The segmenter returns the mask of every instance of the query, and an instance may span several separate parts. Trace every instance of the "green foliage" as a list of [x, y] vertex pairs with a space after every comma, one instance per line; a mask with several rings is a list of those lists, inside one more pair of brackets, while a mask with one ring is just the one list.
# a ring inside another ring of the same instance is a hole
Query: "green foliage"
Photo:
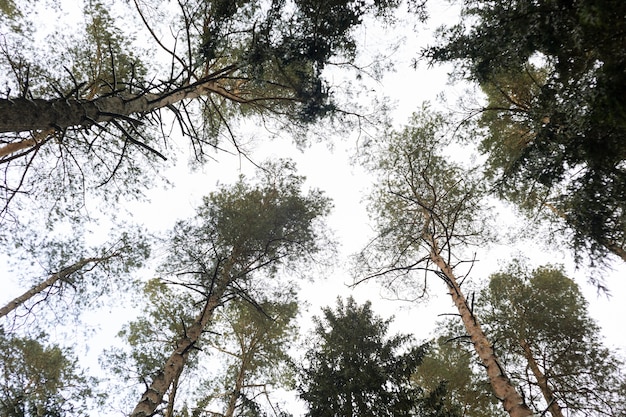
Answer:
[[[421, 386], [429, 393], [434, 393], [443, 388], [447, 394], [442, 398], [443, 406], [456, 412], [461, 416], [470, 417], [504, 416], [506, 414], [492, 391], [488, 381], [485, 377], [483, 370], [479, 368], [477, 360], [469, 341], [462, 339], [453, 339], [452, 336], [445, 335], [439, 337], [430, 345], [422, 363], [413, 377], [416, 383]], [[440, 323], [444, 331], [448, 330], [445, 323]]]
[[[441, 252], [444, 256], [459, 256], [468, 246], [485, 243], [489, 236], [489, 228], [485, 218], [488, 208], [484, 201], [485, 187], [477, 170], [455, 162], [449, 154], [449, 141], [446, 122], [443, 115], [432, 112], [426, 108], [415, 114], [406, 128], [399, 132], [392, 132], [364, 146], [364, 164], [377, 174], [378, 180], [370, 197], [369, 209], [376, 222], [377, 235], [356, 259], [358, 269], [371, 277], [387, 276], [390, 289], [406, 300], [424, 296], [427, 287], [415, 284], [420, 278], [414, 271], [427, 269], [428, 260], [432, 251]], [[438, 247], [432, 247], [431, 237]], [[450, 255], [453, 247], [456, 255]]]
[[411, 376], [421, 362], [424, 354], [424, 347], [409, 346], [410, 337], [406, 335], [387, 336], [390, 320], [384, 320], [374, 315], [369, 302], [360, 306], [350, 297], [345, 303], [339, 298], [335, 310], [328, 308], [323, 309], [323, 318], [315, 318], [315, 326], [311, 345], [305, 356], [305, 365], [300, 368], [299, 396], [308, 404], [308, 416], [411, 416], [419, 409], [421, 398], [421, 389], [410, 383]]
[[626, 55], [623, 42], [625, 2], [611, 0], [550, 1], [536, 2], [527, 0], [482, 2], [470, 0], [465, 2], [462, 22], [440, 31], [440, 44], [427, 50], [426, 55], [433, 61], [455, 61], [459, 75], [478, 82], [486, 90], [488, 102], [482, 113], [482, 121], [489, 129], [488, 135], [481, 140], [493, 173], [497, 175], [499, 193], [533, 212], [545, 209], [546, 202], [552, 206], [557, 222], [564, 220], [571, 233], [571, 242], [578, 255], [586, 251], [597, 261], [610, 251], [625, 259], [626, 226], [624, 204], [626, 194], [625, 169], [626, 148], [623, 138], [626, 133]]
[[233, 187], [224, 187], [205, 198], [194, 219], [177, 223], [171, 235], [171, 251], [162, 269], [168, 274], [175, 273], [196, 285], [209, 289], [214, 285], [221, 269], [227, 264], [231, 267], [228, 278], [242, 285], [252, 277], [255, 270], [262, 269], [265, 276], [273, 276], [280, 266], [287, 267], [306, 260], [327, 246], [319, 222], [329, 212], [330, 202], [319, 190], [309, 191], [306, 195], [302, 193], [303, 177], [296, 175], [293, 163], [283, 160], [276, 163], [267, 164], [259, 170], [259, 182], [251, 185], [242, 178]]
[[[548, 265], [530, 271], [521, 261], [515, 261], [504, 270], [490, 276], [488, 283], [476, 297], [474, 312], [489, 339], [494, 341], [494, 348], [507, 375], [523, 394], [526, 402], [537, 414], [548, 413], [548, 405], [537, 374], [533, 370], [532, 360], [546, 379], [547, 388], [565, 416], [621, 416], [624, 412], [622, 401], [626, 384], [622, 360], [603, 345], [598, 326], [589, 316], [586, 302], [577, 284], [566, 276], [560, 268]], [[462, 410], [463, 416], [501, 416], [503, 412], [490, 389], [464, 331], [454, 319], [440, 323], [437, 342], [425, 357], [415, 376], [417, 382], [430, 391], [443, 381], [448, 392], [444, 400], [450, 406]]]
[[46, 334], [40, 334], [35, 338], [6, 335], [0, 327], [0, 415], [9, 417], [52, 416], [56, 417], [67, 416], [89, 416], [88, 403], [97, 399], [93, 391], [95, 380], [87, 377], [78, 369], [77, 360], [70, 350], [46, 343]]
[[[211, 331], [217, 335], [208, 342], [218, 356], [213, 359], [220, 362], [225, 366], [224, 374], [217, 378], [207, 380], [199, 390], [198, 410], [221, 407], [224, 415], [257, 416], [263, 413], [265, 401], [270, 401], [271, 391], [277, 387], [290, 388], [293, 383], [291, 370], [288, 366], [289, 358], [287, 351], [295, 340], [298, 328], [295, 323], [298, 306], [294, 294], [273, 294], [266, 300], [253, 304], [245, 300], [236, 300], [226, 305], [217, 315], [211, 326]], [[212, 391], [211, 395], [207, 396], [206, 391]], [[276, 406], [270, 403], [271, 409]]]
[[485, 326], [485, 330], [497, 343], [497, 348], [502, 354], [503, 363], [512, 379], [525, 391], [527, 401], [539, 412], [546, 407], [535, 385], [536, 380], [528, 370], [528, 361], [523, 348], [523, 343], [527, 343], [542, 372], [546, 377], [560, 407], [572, 415], [596, 415], [618, 416], [624, 413], [622, 401], [625, 377], [622, 373], [622, 362], [602, 344], [600, 330], [587, 311], [587, 304], [577, 284], [566, 276], [561, 269], [551, 266], [546, 266], [530, 271], [520, 262], [511, 265], [506, 271], [492, 275], [488, 287], [483, 290], [477, 304], [478, 315]]

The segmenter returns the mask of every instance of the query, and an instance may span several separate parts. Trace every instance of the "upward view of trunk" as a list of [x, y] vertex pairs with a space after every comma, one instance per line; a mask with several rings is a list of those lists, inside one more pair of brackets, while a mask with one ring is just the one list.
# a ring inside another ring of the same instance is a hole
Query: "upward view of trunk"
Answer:
[[[214, 290], [212, 294], [205, 303], [202, 311], [197, 317], [194, 322], [187, 330], [185, 335], [178, 340], [176, 349], [168, 359], [159, 373], [154, 379], [130, 415], [132, 417], [146, 417], [154, 415], [157, 408], [163, 401], [164, 396], [178, 377], [179, 377], [183, 370], [190, 352], [198, 341], [203, 331], [210, 321], [212, 317], [214, 310], [220, 305], [227, 286], [226, 284], [219, 284]], [[169, 407], [174, 407], [171, 403]]]
[[[219, 306], [228, 287], [232, 282], [231, 273], [236, 261], [236, 255], [232, 253], [229, 261], [217, 276], [213, 278], [214, 282], [210, 295], [205, 302], [201, 313], [197, 316], [192, 325], [187, 328], [185, 333], [176, 343], [177, 348], [170, 356], [159, 373], [154, 379], [130, 415], [130, 417], [148, 417], [154, 415], [158, 407], [163, 401], [165, 395], [173, 384], [180, 376], [185, 366], [189, 354], [199, 340], [204, 330], [211, 320], [214, 310]], [[171, 409], [173, 404], [168, 404]]]
[[549, 387], [547, 378], [539, 367], [530, 347], [530, 344], [525, 340], [521, 340], [520, 345], [524, 351], [524, 355], [532, 372], [536, 379], [539, 387], [545, 400], [551, 415], [554, 417], [564, 417], [561, 408], [557, 402], [552, 389]]
[[445, 276], [445, 281], [449, 289], [453, 301], [462, 319], [465, 328], [483, 365], [485, 366], [492, 389], [497, 398], [501, 401], [506, 412], [512, 417], [527, 417], [533, 414], [509, 379], [506, 375], [497, 358], [490, 342], [470, 309], [458, 283], [457, 279], [451, 267], [442, 257], [437, 249], [436, 241], [430, 238], [432, 247], [430, 258]]
[[25, 303], [32, 298], [50, 288], [59, 282], [66, 279], [76, 272], [81, 270], [87, 266], [92, 264], [94, 265], [109, 259], [114, 255], [104, 257], [97, 257], [85, 258], [58, 272], [53, 274], [44, 281], [28, 290], [5, 305], [4, 307], [0, 308], [0, 317], [4, 317], [9, 313]]
[[[242, 102], [243, 100], [220, 85], [215, 75], [211, 75], [194, 83], [157, 94], [148, 92], [133, 94], [125, 92], [99, 97], [92, 100], [82, 100], [73, 98], [45, 99], [32, 99], [24, 98], [0, 99], [0, 133], [36, 131], [51, 129], [85, 128], [98, 123], [102, 123], [115, 119], [127, 119], [157, 110], [172, 105], [181, 101], [193, 99], [211, 94], [217, 94], [233, 101]], [[11, 148], [20, 148], [13, 144], [9, 144]], [[0, 148], [0, 155], [7, 152]], [[219, 76], [225, 76], [223, 71]]]

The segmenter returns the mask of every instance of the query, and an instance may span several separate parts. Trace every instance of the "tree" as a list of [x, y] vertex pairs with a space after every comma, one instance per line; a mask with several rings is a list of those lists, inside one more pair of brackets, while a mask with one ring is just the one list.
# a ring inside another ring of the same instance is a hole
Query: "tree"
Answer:
[[624, 204], [626, 193], [624, 164], [626, 149], [623, 139], [626, 133], [626, 54], [623, 47], [626, 6], [623, 2], [611, 0], [550, 1], [536, 2], [526, 0], [485, 2], [469, 0], [464, 3], [463, 20], [455, 25], [441, 30], [439, 44], [426, 50], [425, 54], [431, 62], [455, 62], [459, 76], [478, 82], [487, 94], [487, 105], [479, 110], [481, 121], [488, 129], [485, 135], [479, 137], [500, 194], [534, 213], [544, 210], [556, 223], [564, 222], [571, 233], [571, 242], [578, 255], [585, 249], [597, 262], [610, 252], [626, 260], [626, 221]]
[[[100, 248], [90, 249], [91, 257], [81, 254], [83, 243], [76, 237], [72, 236], [72, 243], [54, 239], [41, 241], [39, 236], [35, 234], [37, 242], [20, 241], [20, 246], [24, 245], [25, 256], [30, 260], [38, 258], [47, 276], [20, 295], [9, 301], [0, 309], [0, 318], [21, 307], [31, 312], [35, 305], [42, 303], [53, 304], [52, 298], [64, 296], [69, 292], [79, 295], [82, 301], [73, 303], [77, 307], [102, 294], [112, 292], [115, 286], [124, 287], [128, 285], [128, 274], [133, 270], [140, 268], [149, 255], [150, 249], [148, 240], [142, 232], [134, 232], [129, 229]], [[25, 260], [18, 257], [14, 262], [19, 264]]]
[[309, 409], [306, 415], [312, 417], [351, 416], [415, 416], [421, 399], [421, 390], [410, 382], [411, 375], [418, 368], [424, 353], [424, 347], [408, 346], [410, 339], [408, 335], [387, 336], [390, 320], [384, 320], [373, 313], [370, 301], [359, 307], [351, 297], [345, 303], [338, 298], [336, 309], [323, 308], [323, 318], [316, 318], [312, 344], [304, 356], [305, 365], [300, 368], [300, 396], [307, 404]]
[[[438, 324], [438, 337], [430, 343], [422, 363], [413, 376], [415, 383], [425, 389], [426, 393], [436, 392], [441, 386], [445, 387], [446, 395], [442, 398], [447, 409], [456, 410], [461, 417], [496, 417], [506, 415], [500, 407], [483, 372], [469, 342], [458, 335], [459, 324], [452, 320]], [[443, 333], [450, 329], [450, 324], [458, 332]]]
[[491, 276], [476, 305], [477, 313], [485, 325], [486, 331], [494, 340], [498, 340], [499, 349], [503, 352], [504, 364], [510, 374], [524, 390], [525, 397], [538, 413], [549, 410], [553, 417], [595, 415], [616, 416], [624, 414], [623, 398], [626, 378], [621, 372], [623, 363], [602, 344], [600, 330], [587, 311], [587, 303], [577, 284], [565, 275], [561, 269], [548, 265], [531, 271], [521, 263], [512, 264], [504, 271]]
[[421, 298], [429, 291], [427, 278], [433, 274], [444, 282], [466, 330], [485, 369], [494, 393], [510, 416], [527, 416], [532, 414], [501, 366], [490, 341], [485, 334], [462, 290], [462, 285], [468, 274], [460, 275], [464, 265], [472, 265], [473, 259], [461, 257], [463, 250], [473, 245], [483, 244], [489, 239], [483, 199], [485, 192], [480, 172], [452, 163], [444, 151], [447, 144], [444, 131], [445, 123], [442, 116], [430, 113], [426, 109], [414, 116], [410, 125], [401, 132], [390, 132], [381, 140], [368, 144], [364, 153], [364, 163], [377, 174], [379, 179], [372, 194], [370, 209], [376, 223], [377, 235], [355, 259], [357, 271], [364, 275], [355, 278], [355, 284], [371, 278], [386, 280], [386, 285], [404, 294], [404, 298]]
[[163, 276], [171, 277], [170, 281], [187, 290], [187, 301], [196, 311], [191, 320], [184, 325], [182, 334], [175, 339], [175, 348], [156, 373], [131, 415], [135, 417], [152, 415], [161, 404], [165, 395], [184, 368], [189, 356], [197, 347], [217, 308], [236, 298], [254, 302], [254, 285], [260, 274], [270, 280], [276, 277], [280, 266], [287, 267], [306, 260], [322, 249], [324, 244], [317, 225], [329, 209], [329, 201], [317, 190], [304, 195], [301, 189], [304, 178], [295, 175], [293, 165], [286, 160], [264, 166], [260, 173], [261, 179], [257, 185], [250, 185], [242, 179], [231, 187], [224, 187], [205, 198], [194, 219], [179, 222], [171, 231], [169, 253], [162, 269]]
[[265, 397], [271, 408], [275, 410], [269, 395], [272, 387], [281, 386], [288, 387], [291, 372], [287, 367], [289, 360], [287, 350], [295, 339], [297, 328], [294, 322], [298, 309], [298, 305], [293, 294], [288, 293], [284, 295], [275, 294], [270, 298], [253, 304], [248, 301], [238, 300], [225, 306], [211, 326], [211, 331], [218, 334], [207, 344], [222, 354], [221, 362], [226, 365], [226, 372], [221, 380], [202, 389], [213, 388], [214, 393], [201, 399], [199, 405], [208, 404], [213, 400], [221, 398], [222, 413], [224, 417], [261, 415], [261, 403]]
[[96, 382], [91, 378], [86, 377], [78, 367], [72, 352], [57, 345], [46, 345], [46, 334], [39, 334], [36, 338], [9, 336], [0, 327], [0, 414], [7, 417], [62, 416], [89, 416], [88, 407], [89, 401], [98, 399], [92, 389]]
[[[237, 150], [236, 125], [245, 119], [256, 118], [261, 125], [276, 125], [296, 131], [325, 116], [347, 114], [340, 110], [323, 73], [335, 57], [347, 67], [354, 63], [356, 52], [355, 30], [367, 15], [388, 16], [398, 5], [398, 1], [310, 0], [258, 2], [254, 1], [190, 0], [180, 1], [178, 13], [164, 20], [177, 26], [163, 28], [159, 7], [136, 0], [128, 13], [141, 21], [153, 44], [150, 48], [161, 50], [171, 61], [161, 67], [151, 67], [141, 54], [125, 53], [133, 48], [132, 38], [114, 26], [121, 24], [110, 19], [106, 3], [95, 2], [86, 12], [88, 23], [79, 46], [61, 52], [52, 59], [57, 65], [37, 65], [37, 60], [17, 53], [18, 46], [27, 42], [29, 36], [22, 36], [6, 47], [3, 65], [13, 77], [7, 82], [11, 90], [0, 101], [2, 143], [0, 161], [6, 168], [3, 215], [18, 196], [26, 192], [38, 198], [60, 190], [53, 200], [60, 203], [70, 195], [81, 196], [84, 191], [107, 192], [110, 199], [117, 199], [121, 190], [128, 195], [139, 193], [153, 175], [146, 174], [146, 166], [166, 157], [157, 137], [162, 136], [168, 147], [169, 135], [162, 134], [166, 111], [175, 120], [181, 132], [189, 138], [197, 159], [204, 159], [207, 148], [220, 149], [220, 137], [229, 136]], [[60, 73], [49, 70], [66, 66], [67, 71]], [[68, 67], [66, 60], [76, 61], [75, 67]], [[160, 32], [176, 34], [172, 40]]]

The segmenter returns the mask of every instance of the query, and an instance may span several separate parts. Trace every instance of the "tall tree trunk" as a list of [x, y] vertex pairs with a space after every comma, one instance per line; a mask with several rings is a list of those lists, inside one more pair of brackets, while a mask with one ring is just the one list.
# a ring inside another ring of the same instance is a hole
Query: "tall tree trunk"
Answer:
[[539, 367], [535, 359], [529, 344], [526, 340], [521, 340], [520, 345], [524, 351], [524, 355], [528, 363], [530, 368], [534, 375], [541, 390], [543, 396], [548, 406], [548, 409], [553, 417], [564, 417], [561, 408], [557, 402], [553, 392], [548, 384], [548, 380]]
[[97, 264], [105, 261], [116, 255], [112, 255], [104, 257], [94, 257], [83, 259], [64, 269], [52, 275], [44, 281], [25, 292], [8, 303], [0, 309], [0, 317], [3, 317], [23, 304], [33, 297], [56, 284], [58, 282], [67, 278], [74, 273], [82, 269], [89, 264]]
[[[0, 133], [46, 130], [51, 128], [61, 130], [72, 128], [85, 128], [97, 123], [102, 123], [115, 119], [123, 120], [131, 118], [135, 115], [145, 114], [174, 104], [183, 100], [193, 99], [211, 94], [217, 94], [235, 102], [246, 102], [242, 98], [223, 87], [219, 84], [218, 80], [234, 70], [232, 67], [210, 75], [194, 83], [160, 93], [144, 93], [134, 94], [123, 92], [117, 94], [103, 96], [90, 100], [85, 100], [70, 98], [48, 99], [30, 99], [24, 98], [0, 99]], [[6, 150], [0, 148], [0, 155], [7, 154]], [[9, 144], [4, 147], [16, 147], [16, 145]], [[17, 149], [25, 147], [17, 145]]]
[[239, 368], [238, 373], [235, 379], [235, 386], [233, 390], [230, 395], [226, 411], [223, 417], [233, 417], [237, 405], [237, 401], [239, 398], [244, 384], [245, 374], [248, 363], [245, 353], [241, 356], [241, 364]]
[[209, 322], [216, 307], [218, 307], [226, 290], [227, 283], [217, 285], [212, 294], [205, 303], [202, 311], [197, 317], [192, 325], [187, 329], [186, 333], [182, 338], [178, 340], [176, 350], [172, 353], [159, 373], [154, 379], [130, 415], [132, 417], [147, 417], [152, 416], [157, 408], [162, 402], [164, 396], [176, 378], [182, 371], [186, 363], [189, 353], [201, 336], [202, 332]]
[[164, 414], [164, 417], [174, 417], [174, 408], [177, 391], [179, 383], [180, 377], [184, 368], [180, 368], [179, 372], [175, 377], [171, 385], [171, 388], [168, 397], [168, 402], [167, 407]]
[[459, 312], [466, 330], [472, 341], [476, 352], [486, 369], [491, 386], [497, 398], [501, 401], [506, 412], [512, 417], [527, 417], [533, 414], [504, 372], [493, 350], [492, 346], [469, 307], [451, 267], [441, 256], [434, 239], [430, 238], [431, 250], [430, 258], [445, 276], [444, 280], [449, 288], [452, 299]]

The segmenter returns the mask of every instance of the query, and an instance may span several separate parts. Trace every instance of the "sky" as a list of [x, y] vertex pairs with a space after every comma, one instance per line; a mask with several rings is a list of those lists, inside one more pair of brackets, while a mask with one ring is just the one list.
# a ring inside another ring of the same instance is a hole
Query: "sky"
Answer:
[[[411, 333], [420, 341], [428, 338], [442, 314], [455, 312], [443, 283], [432, 280], [431, 296], [427, 302], [418, 304], [382, 299], [380, 288], [374, 283], [368, 283], [353, 289], [349, 287], [353, 277], [349, 268], [350, 255], [359, 251], [373, 234], [372, 223], [367, 214], [365, 200], [372, 178], [367, 172], [353, 162], [358, 140], [358, 132], [346, 137], [331, 137], [299, 150], [286, 136], [269, 141], [263, 139], [264, 131], [252, 131], [259, 139], [248, 144], [250, 158], [258, 162], [271, 158], [290, 157], [296, 161], [299, 173], [307, 177], [307, 186], [323, 189], [335, 204], [328, 223], [340, 245], [337, 265], [318, 281], [301, 283], [300, 298], [309, 304], [300, 319], [303, 332], [311, 327], [311, 315], [320, 315], [320, 307], [334, 305], [337, 296], [353, 296], [360, 302], [371, 300], [375, 311], [384, 317], [395, 315], [392, 331]], [[485, 278], [520, 252], [528, 257], [534, 266], [550, 263], [564, 264], [568, 273], [581, 286], [589, 303], [590, 314], [601, 327], [608, 346], [626, 351], [626, 336], [619, 318], [626, 317], [626, 267], [616, 260], [612, 271], [590, 271], [584, 268], [576, 269], [569, 253], [543, 247], [535, 242], [520, 240], [517, 244], [499, 245], [488, 248], [477, 248], [479, 260], [471, 277], [475, 281]], [[411, 65], [419, 50], [430, 38], [427, 27], [422, 27], [416, 32], [406, 26], [383, 31], [368, 28], [361, 40], [367, 49], [376, 50], [388, 39], [405, 39], [394, 56], [396, 70], [372, 85], [378, 95], [384, 93], [395, 105], [393, 116], [395, 126], [401, 127], [424, 101], [430, 101], [436, 106], [449, 107], [465, 93], [466, 86], [456, 86], [448, 84], [447, 67], [428, 68], [424, 63], [415, 70]], [[169, 190], [155, 189], [149, 192], [150, 203], [132, 203], [127, 208], [154, 230], [165, 230], [177, 220], [192, 216], [201, 198], [218, 184], [234, 182], [240, 173], [253, 175], [254, 166], [238, 155], [216, 154], [216, 160], [191, 173], [182, 156], [178, 164], [164, 174], [175, 186]], [[91, 339], [89, 357], [94, 360], [100, 347], [104, 348], [127, 319], [127, 312], [103, 309], [92, 313], [88, 319], [101, 322], [99, 332]], [[430, 28], [457, 18], [455, 9], [444, 3], [437, 3], [430, 11]], [[590, 273], [603, 275], [612, 295], [597, 294], [596, 289], [586, 280]], [[516, 223], [515, 214], [505, 209], [498, 221], [499, 227], [503, 232]], [[0, 292], [0, 302], [8, 301], [16, 290]], [[440, 92], [446, 92], [448, 104], [437, 102]], [[141, 272], [148, 279], [152, 271], [146, 270]]]

